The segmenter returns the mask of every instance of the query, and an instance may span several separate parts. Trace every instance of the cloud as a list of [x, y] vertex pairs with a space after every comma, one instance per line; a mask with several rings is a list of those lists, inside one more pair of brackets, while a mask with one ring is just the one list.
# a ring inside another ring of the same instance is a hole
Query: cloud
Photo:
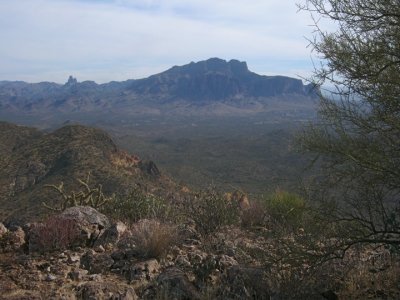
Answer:
[[0, 79], [20, 79], [32, 81], [46, 80], [63, 82], [69, 74], [79, 75], [81, 80], [92, 79], [100, 82], [143, 77], [164, 70], [167, 66], [178, 65], [211, 57], [234, 58], [246, 61], [261, 73], [267, 73], [271, 70], [261, 70], [260, 66], [268, 66], [268, 62], [284, 62], [281, 69], [275, 64], [276, 72], [286, 73], [301, 66], [306, 67], [305, 61], [310, 61], [307, 43], [303, 36], [308, 34], [310, 30], [307, 26], [310, 21], [306, 15], [296, 13], [295, 4], [276, 0], [267, 1], [215, 0], [166, 1], [156, 0], [105, 0], [101, 1], [87, 0], [27, 0], [11, 1], [0, 1], [0, 37], [3, 42], [0, 48]]

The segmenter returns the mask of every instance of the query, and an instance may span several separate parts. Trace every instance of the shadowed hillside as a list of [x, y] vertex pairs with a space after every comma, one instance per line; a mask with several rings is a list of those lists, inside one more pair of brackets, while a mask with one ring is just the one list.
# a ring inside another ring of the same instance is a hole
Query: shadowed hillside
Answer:
[[54, 190], [43, 187], [47, 184], [59, 185], [63, 181], [66, 191], [75, 190], [79, 185], [76, 179], [85, 179], [90, 172], [92, 185], [103, 184], [103, 192], [108, 195], [125, 192], [134, 186], [138, 185], [152, 192], [162, 191], [172, 187], [172, 183], [166, 178], [160, 174], [154, 163], [141, 160], [137, 157], [119, 150], [109, 136], [101, 130], [78, 125], [65, 126], [51, 133], [46, 134], [34, 129], [10, 124], [2, 122], [0, 126], [0, 158], [0, 201], [2, 217], [18, 214], [18, 218], [25, 215], [38, 216], [46, 212], [41, 202], [53, 203], [59, 196]]

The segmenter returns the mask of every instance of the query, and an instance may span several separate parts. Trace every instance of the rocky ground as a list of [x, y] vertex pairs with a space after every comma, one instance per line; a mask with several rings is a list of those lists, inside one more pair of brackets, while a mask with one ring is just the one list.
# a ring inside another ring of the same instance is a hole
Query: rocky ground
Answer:
[[[12, 224], [0, 225], [0, 299], [221, 299], [347, 299], [351, 298], [396, 299], [400, 298], [400, 288], [398, 281], [400, 275], [398, 259], [383, 249], [353, 251], [345, 260], [315, 268], [306, 265], [296, 266], [279, 260], [279, 244], [266, 227], [242, 228], [238, 226], [228, 226], [206, 235], [199, 233], [194, 224], [189, 222], [175, 226], [152, 220], [142, 220], [130, 226], [120, 222], [112, 222], [104, 215], [89, 207], [71, 207], [53, 218], [51, 222], [20, 225]], [[52, 229], [61, 226], [62, 230], [57, 232], [58, 239], [54, 237]], [[67, 231], [71, 223], [77, 231]]]

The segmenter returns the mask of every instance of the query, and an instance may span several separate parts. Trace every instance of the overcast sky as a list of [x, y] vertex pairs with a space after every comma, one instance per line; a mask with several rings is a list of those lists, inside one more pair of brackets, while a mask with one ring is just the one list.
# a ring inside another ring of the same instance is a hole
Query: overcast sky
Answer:
[[250, 70], [262, 74], [269, 75], [308, 76], [312, 70], [311, 54], [305, 37], [312, 36], [311, 19], [306, 12], [298, 12], [294, 0], [0, 0], [0, 80], [22, 80], [30, 82], [49, 81], [64, 83], [70, 74], [77, 77], [78, 81], [93, 80], [99, 83], [115, 80], [138, 79], [163, 71], [173, 66], [215, 57], [228, 60], [235, 59], [247, 62]]

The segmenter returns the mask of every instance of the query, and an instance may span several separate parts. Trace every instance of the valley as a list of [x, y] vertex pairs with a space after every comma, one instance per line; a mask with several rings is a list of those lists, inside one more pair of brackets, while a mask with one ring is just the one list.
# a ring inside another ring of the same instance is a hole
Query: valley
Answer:
[[280, 187], [297, 190], [301, 184], [306, 161], [301, 154], [297, 153], [294, 138], [301, 128], [316, 116], [317, 89], [310, 85], [304, 85], [301, 80], [282, 76], [263, 76], [249, 71], [246, 63], [235, 60], [226, 61], [218, 58], [211, 58], [207, 60], [180, 66], [175, 66], [163, 72], [143, 79], [97, 84], [92, 81], [80, 82], [71, 75], [64, 85], [48, 82], [32, 84], [23, 82], [0, 82], [0, 120], [34, 127], [50, 132], [65, 125], [82, 124], [103, 129], [111, 135], [118, 146], [130, 152], [155, 162], [167, 175], [192, 188], [202, 188], [211, 184], [225, 190], [242, 189], [249, 193], [264, 193]]
[[123, 126], [115, 124], [100, 124], [102, 128], [111, 133], [117, 143], [120, 147], [139, 154], [141, 157], [155, 161], [159, 167], [171, 177], [194, 188], [203, 188], [209, 185], [214, 185], [224, 190], [230, 190], [241, 189], [249, 193], [259, 194], [269, 192], [277, 188], [293, 189], [297, 190], [300, 186], [303, 178], [306, 174], [307, 160], [302, 154], [298, 153], [295, 143], [296, 134], [300, 132], [306, 121], [288, 118], [284, 121], [274, 121], [265, 116], [255, 116], [251, 117], [199, 118], [171, 118], [160, 120], [137, 120], [132, 124], [125, 122]]

